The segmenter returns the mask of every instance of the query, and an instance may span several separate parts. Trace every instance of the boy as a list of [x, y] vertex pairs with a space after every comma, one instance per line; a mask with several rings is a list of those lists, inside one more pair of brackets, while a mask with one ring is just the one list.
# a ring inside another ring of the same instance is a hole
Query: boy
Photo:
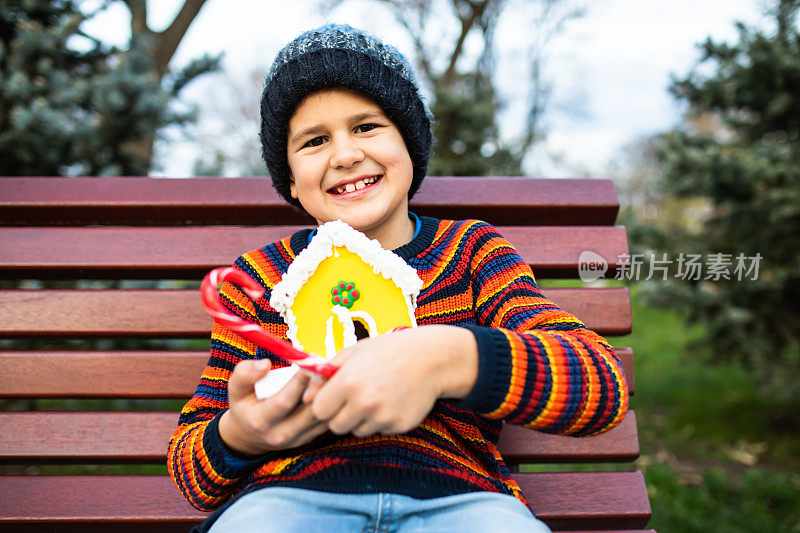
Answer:
[[[490, 225], [476, 221], [446, 221], [409, 214], [408, 203], [424, 178], [432, 140], [429, 115], [408, 62], [393, 48], [351, 27], [330, 25], [302, 34], [280, 51], [267, 77], [261, 103], [263, 155], [278, 193], [322, 223], [339, 218], [396, 253], [416, 269], [423, 282], [416, 312], [418, 327], [362, 341], [337, 353], [338, 372], [326, 383], [301, 371], [275, 396], [258, 401], [252, 386], [272, 368], [287, 364], [216, 323], [213, 328], [211, 358], [192, 399], [185, 406], [169, 446], [168, 467], [179, 488], [196, 508], [217, 511], [198, 529], [204, 531], [548, 531], [531, 513], [495, 447], [503, 420], [550, 432], [582, 436], [605, 431], [619, 423], [626, 413], [628, 392], [621, 364], [605, 340], [542, 296], [527, 265]], [[278, 313], [268, 305], [270, 290], [314, 234], [307, 229], [241, 257], [234, 263], [264, 286], [268, 293], [254, 304], [229, 283], [220, 290], [231, 310], [284, 337], [287, 329]]]

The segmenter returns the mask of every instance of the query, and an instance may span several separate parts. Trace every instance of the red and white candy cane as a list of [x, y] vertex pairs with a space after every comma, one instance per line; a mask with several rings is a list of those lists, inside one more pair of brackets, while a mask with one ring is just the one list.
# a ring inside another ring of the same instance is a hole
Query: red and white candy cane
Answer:
[[222, 302], [218, 293], [218, 285], [225, 281], [230, 281], [243, 290], [248, 297], [255, 301], [264, 295], [265, 290], [258, 283], [245, 273], [230, 267], [213, 269], [203, 279], [200, 290], [203, 303], [207, 312], [221, 324], [248, 340], [264, 348], [273, 354], [287, 361], [294, 363], [303, 368], [329, 378], [339, 369], [320, 356], [306, 353], [295, 348], [292, 344], [281, 338], [268, 332], [258, 325], [233, 314]]

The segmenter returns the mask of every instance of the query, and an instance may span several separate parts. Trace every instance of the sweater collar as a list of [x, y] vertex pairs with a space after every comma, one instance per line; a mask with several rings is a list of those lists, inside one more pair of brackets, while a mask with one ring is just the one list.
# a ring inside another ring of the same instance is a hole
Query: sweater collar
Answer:
[[[393, 250], [392, 251], [406, 261], [417, 255], [430, 246], [433, 241], [438, 225], [438, 220], [430, 217], [423, 216], [419, 217], [420, 223], [420, 230], [410, 242]], [[314, 230], [312, 229], [304, 229], [296, 232], [291, 236], [290, 245], [295, 256], [308, 246], [310, 236]]]

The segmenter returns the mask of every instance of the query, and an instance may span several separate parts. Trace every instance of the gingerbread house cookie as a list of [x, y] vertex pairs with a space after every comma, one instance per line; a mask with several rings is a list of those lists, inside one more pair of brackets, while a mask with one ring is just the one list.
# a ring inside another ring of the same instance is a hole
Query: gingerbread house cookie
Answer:
[[401, 326], [415, 327], [416, 298], [422, 287], [422, 281], [415, 270], [396, 254], [381, 247], [377, 240], [372, 240], [338, 219], [319, 226], [316, 234], [307, 247], [294, 259], [281, 281], [273, 287], [270, 303], [283, 317], [288, 326], [288, 336], [294, 346], [301, 350], [331, 358], [342, 348], [355, 344], [360, 337], [381, 335]]

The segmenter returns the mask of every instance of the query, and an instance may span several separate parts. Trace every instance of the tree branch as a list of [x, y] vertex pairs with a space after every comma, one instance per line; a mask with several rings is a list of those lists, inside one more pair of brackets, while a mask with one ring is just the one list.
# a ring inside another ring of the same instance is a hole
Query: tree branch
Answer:
[[[431, 56], [424, 40], [426, 24], [429, 19], [431, 4], [428, 0], [375, 0], [379, 3], [386, 5], [393, 14], [395, 18], [407, 32], [411, 38], [417, 58], [418, 67], [422, 72], [424, 77], [430, 81], [434, 76], [432, 69]], [[412, 20], [412, 16], [416, 16], [416, 20]]]
[[[158, 34], [153, 59], [153, 66], [159, 77], [163, 77], [167, 70], [168, 65], [187, 30], [203, 6], [206, 0], [186, 0], [170, 26]], [[125, 0], [128, 2], [137, 0]]]
[[[450, 58], [449, 64], [444, 74], [444, 79], [448, 81], [452, 80], [456, 73], [456, 64], [463, 50], [464, 43], [469, 32], [472, 28], [482, 17], [487, 7], [493, 0], [484, 0], [480, 2], [475, 2], [459, 0], [453, 0], [453, 5], [458, 15], [461, 25], [461, 29], [460, 34]], [[459, 5], [468, 8], [469, 12], [462, 12]]]
[[152, 33], [147, 25], [147, 9], [146, 0], [123, 0], [131, 13], [131, 28], [132, 36], [139, 34], [148, 34]]

